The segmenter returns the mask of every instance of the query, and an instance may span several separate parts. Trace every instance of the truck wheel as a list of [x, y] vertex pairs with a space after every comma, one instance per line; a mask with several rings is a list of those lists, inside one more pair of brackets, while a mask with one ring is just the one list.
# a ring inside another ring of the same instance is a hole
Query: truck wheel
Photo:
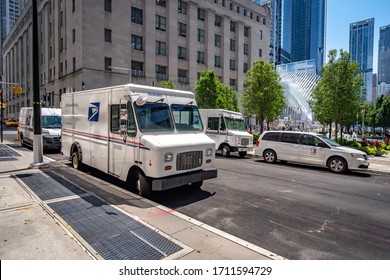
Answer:
[[199, 181], [197, 182], [191, 183], [191, 188], [196, 189], [200, 189], [203, 184], [203, 181]]
[[335, 173], [345, 173], [347, 170], [347, 163], [344, 158], [338, 157], [333, 157], [328, 160], [328, 165], [327, 165], [329, 170]]
[[272, 149], [268, 149], [263, 152], [263, 154], [264, 160], [268, 163], [275, 163], [277, 159], [277, 155], [276, 155], [275, 151], [271, 150]]
[[72, 157], [72, 167], [79, 170], [81, 165], [81, 162], [79, 160], [79, 156], [78, 152], [73, 152]]
[[230, 147], [228, 145], [224, 145], [222, 148], [222, 154], [224, 157], [228, 157], [230, 154]]
[[137, 185], [137, 190], [139, 195], [143, 197], [150, 197], [151, 193], [151, 184], [150, 179], [147, 178], [143, 173], [144, 172], [139, 172], [138, 176]]
[[245, 151], [241, 151], [240, 153], [239, 151], [239, 156], [242, 158], [246, 156], [247, 154], [247, 152]]
[[23, 135], [21, 133], [20, 138], [21, 147], [24, 147], [26, 145], [24, 141]]

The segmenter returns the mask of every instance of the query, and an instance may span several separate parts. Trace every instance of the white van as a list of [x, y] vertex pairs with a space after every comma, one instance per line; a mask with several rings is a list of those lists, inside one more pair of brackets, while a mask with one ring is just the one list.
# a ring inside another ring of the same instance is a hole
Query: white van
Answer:
[[240, 157], [245, 157], [248, 151], [253, 151], [253, 137], [247, 130], [242, 113], [221, 109], [199, 109], [200, 112], [205, 132], [209, 137], [215, 141], [216, 146], [216, 150], [220, 150], [225, 157], [229, 156], [231, 152], [238, 152]]
[[[61, 150], [61, 109], [57, 108], [41, 108], [41, 117], [43, 149], [52, 150]], [[19, 128], [18, 128], [21, 145], [24, 146], [26, 145], [33, 146], [34, 132], [33, 126], [34, 122], [33, 107], [22, 107], [19, 116]]]
[[255, 150], [255, 155], [262, 156], [267, 163], [275, 163], [277, 160], [282, 161], [288, 161], [314, 165], [328, 167], [330, 171], [337, 173], [343, 173], [350, 169], [364, 170], [368, 168], [369, 164], [369, 159], [366, 153], [356, 149], [342, 146], [330, 139], [320, 134], [307, 132], [285, 131], [266, 131], [261, 134]]
[[152, 191], [160, 191], [186, 185], [197, 188], [201, 187], [204, 180], [217, 177], [217, 170], [215, 166], [215, 143], [203, 133], [203, 129], [193, 92], [130, 84], [64, 94], [62, 98], [62, 153], [68, 156], [74, 168], [79, 168], [81, 164], [88, 165], [127, 182], [128, 187], [143, 196], [149, 196]]

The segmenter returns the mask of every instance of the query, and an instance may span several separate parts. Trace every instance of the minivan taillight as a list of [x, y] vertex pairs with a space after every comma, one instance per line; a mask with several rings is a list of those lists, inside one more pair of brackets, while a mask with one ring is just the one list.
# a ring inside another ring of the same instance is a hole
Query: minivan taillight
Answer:
[[258, 147], [260, 142], [258, 139], [256, 142], [256, 147]]

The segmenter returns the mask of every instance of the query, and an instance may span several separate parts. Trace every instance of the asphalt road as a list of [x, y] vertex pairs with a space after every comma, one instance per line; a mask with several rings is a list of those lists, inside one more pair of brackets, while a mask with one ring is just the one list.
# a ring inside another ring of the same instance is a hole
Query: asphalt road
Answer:
[[203, 194], [199, 193], [197, 200], [183, 192], [176, 195], [166, 193], [154, 200], [171, 208], [290, 259], [308, 259], [312, 260], [325, 259], [390, 259], [390, 175], [370, 173], [350, 173], [343, 175], [332, 174], [326, 169], [309, 167], [291, 164], [268, 164], [259, 159], [231, 157], [227, 159], [217, 156], [218, 178], [204, 182]]
[[[256, 158], [241, 158], [233, 156], [227, 159], [217, 155], [218, 178], [205, 181], [202, 190], [194, 191], [184, 188], [171, 190], [155, 195], [152, 200], [198, 220], [255, 244], [289, 259], [308, 259], [312, 260], [329, 259], [348, 259], [359, 260], [390, 259], [390, 174], [382, 174], [357, 172], [338, 175], [330, 173], [327, 169], [310, 167], [292, 164], [268, 164]], [[115, 179], [96, 171], [91, 171], [94, 175], [118, 185], [124, 186]], [[65, 162], [64, 157], [57, 153], [50, 152], [44, 154], [56, 160]]]

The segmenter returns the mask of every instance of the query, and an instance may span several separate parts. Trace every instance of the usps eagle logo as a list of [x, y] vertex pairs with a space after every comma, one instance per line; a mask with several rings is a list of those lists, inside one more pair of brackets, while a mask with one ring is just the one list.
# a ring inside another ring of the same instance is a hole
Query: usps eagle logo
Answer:
[[89, 121], [98, 122], [99, 118], [99, 116], [100, 102], [92, 102], [94, 103], [90, 103], [90, 105], [88, 109], [88, 119]]

